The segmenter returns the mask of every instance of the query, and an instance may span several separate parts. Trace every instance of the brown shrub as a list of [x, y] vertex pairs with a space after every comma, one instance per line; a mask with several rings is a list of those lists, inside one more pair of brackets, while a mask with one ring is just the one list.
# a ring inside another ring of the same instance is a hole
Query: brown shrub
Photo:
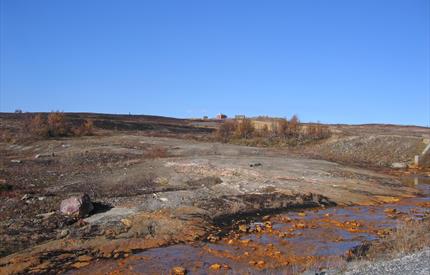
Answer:
[[60, 112], [56, 111], [58, 112], [51, 112], [48, 116], [48, 120], [47, 120], [49, 131], [49, 136], [53, 137], [57, 137], [66, 136], [71, 132], [71, 128], [66, 122], [66, 121], [64, 113]]
[[80, 126], [73, 129], [73, 134], [76, 136], [89, 136], [94, 134], [93, 129], [93, 124], [92, 120], [86, 119], [83, 124], [80, 125]]
[[224, 121], [220, 126], [215, 133], [217, 140], [224, 142], [228, 142], [232, 137], [235, 131], [236, 126], [234, 122], [232, 121]]
[[291, 119], [289, 120], [288, 125], [288, 135], [291, 136], [297, 136], [299, 134], [300, 128], [300, 123], [299, 119], [297, 115], [293, 115]]
[[28, 126], [30, 134], [34, 137], [41, 138], [45, 138], [49, 137], [49, 128], [46, 119], [40, 114], [38, 114], [32, 118]]
[[277, 123], [276, 133], [277, 137], [286, 138], [287, 138], [289, 131], [289, 124], [287, 119], [280, 119]]
[[327, 138], [331, 136], [331, 132], [328, 126], [323, 125], [319, 123], [315, 123], [317, 124], [309, 125], [308, 125], [306, 130], [305, 132], [305, 136], [312, 139], [322, 139]]
[[267, 138], [270, 137], [270, 133], [269, 128], [267, 124], [266, 124], [258, 131], [258, 135], [261, 137]]
[[239, 138], [247, 139], [251, 138], [254, 132], [255, 132], [255, 128], [251, 120], [249, 119], [243, 119], [241, 120], [236, 122], [235, 126], [235, 135]]

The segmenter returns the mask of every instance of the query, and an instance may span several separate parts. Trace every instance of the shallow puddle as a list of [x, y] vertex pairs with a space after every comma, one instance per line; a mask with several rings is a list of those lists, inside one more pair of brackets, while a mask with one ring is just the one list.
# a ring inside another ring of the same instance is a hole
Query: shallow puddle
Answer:
[[231, 226], [231, 230], [221, 236], [209, 236], [207, 241], [194, 244], [176, 245], [148, 250], [123, 260], [111, 260], [101, 261], [81, 271], [97, 271], [103, 273], [113, 272], [123, 273], [127, 271], [131, 273], [158, 274], [171, 274], [172, 267], [179, 266], [185, 268], [188, 274], [206, 274], [210, 273], [223, 274], [253, 274], [261, 272], [267, 274], [277, 274], [294, 273], [302, 271], [306, 268], [316, 269], [336, 266], [341, 256], [347, 256], [350, 250], [366, 241], [373, 240], [385, 235], [391, 229], [396, 227], [400, 222], [415, 219], [420, 219], [425, 215], [430, 214], [430, 184], [429, 178], [411, 181], [422, 193], [423, 197], [412, 198], [382, 205], [371, 206], [336, 207], [325, 209], [313, 209], [300, 212], [291, 212], [270, 216], [261, 217], [252, 221], [240, 222]]

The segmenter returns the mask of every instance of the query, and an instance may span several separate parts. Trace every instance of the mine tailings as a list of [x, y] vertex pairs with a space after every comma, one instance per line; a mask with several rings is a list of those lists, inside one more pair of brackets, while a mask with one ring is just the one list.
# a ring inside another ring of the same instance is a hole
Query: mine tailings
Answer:
[[81, 272], [103, 273], [111, 271], [129, 271], [147, 274], [170, 274], [175, 267], [179, 267], [188, 274], [207, 274], [213, 272], [219, 274], [223, 274], [231, 272], [243, 274], [254, 274], [259, 272], [270, 271], [282, 273], [297, 273], [307, 270], [319, 270], [327, 268], [336, 268], [342, 260], [349, 258], [353, 250], [367, 242], [376, 240], [388, 234], [402, 222], [420, 220], [430, 215], [430, 177], [412, 177], [405, 179], [405, 184], [414, 185], [421, 193], [419, 197], [404, 199], [385, 204], [368, 206], [355, 206], [318, 208], [303, 210], [297, 210], [246, 217], [236, 216], [234, 220], [219, 228], [218, 232], [208, 236], [206, 240], [188, 244], [179, 244], [166, 247], [150, 249], [121, 260], [102, 260], [78, 271]]

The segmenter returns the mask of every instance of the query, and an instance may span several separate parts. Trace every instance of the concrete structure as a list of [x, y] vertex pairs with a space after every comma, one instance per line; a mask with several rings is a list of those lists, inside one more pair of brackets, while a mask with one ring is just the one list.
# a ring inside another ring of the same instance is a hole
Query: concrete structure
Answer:
[[428, 143], [426, 147], [421, 154], [422, 155], [416, 155], [414, 159], [414, 163], [416, 166], [425, 167], [430, 167], [430, 143]]

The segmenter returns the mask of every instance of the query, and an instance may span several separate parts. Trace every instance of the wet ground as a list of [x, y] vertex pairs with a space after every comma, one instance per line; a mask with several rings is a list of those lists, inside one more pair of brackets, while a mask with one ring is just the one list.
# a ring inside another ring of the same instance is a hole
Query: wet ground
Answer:
[[367, 206], [336, 207], [324, 209], [312, 209], [300, 212], [288, 212], [275, 215], [249, 218], [245, 220], [237, 220], [232, 224], [227, 224], [219, 229], [219, 233], [211, 235], [205, 241], [192, 244], [180, 244], [166, 247], [151, 249], [121, 260], [102, 260], [80, 270], [79, 273], [106, 273], [110, 272], [117, 273], [170, 274], [172, 269], [177, 266], [185, 268], [188, 274], [205, 274], [212, 272], [219, 274], [275, 273], [298, 273], [308, 269], [318, 270], [324, 268], [337, 267], [342, 260], [348, 257], [352, 250], [364, 242], [374, 240], [387, 234], [402, 222], [422, 218], [430, 213], [430, 178], [412, 178], [404, 180], [408, 184], [413, 185], [422, 192], [420, 197], [399, 200], [395, 199], [388, 203], [379, 205]]

